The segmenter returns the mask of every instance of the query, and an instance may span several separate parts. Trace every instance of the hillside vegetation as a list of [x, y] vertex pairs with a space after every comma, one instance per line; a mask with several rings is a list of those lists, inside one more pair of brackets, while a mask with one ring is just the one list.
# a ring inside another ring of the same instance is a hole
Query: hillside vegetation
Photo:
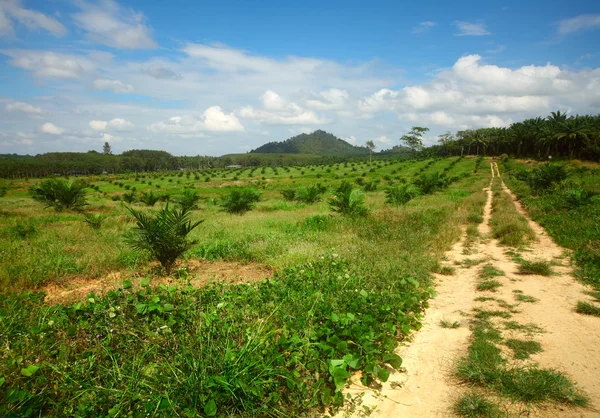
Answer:
[[318, 130], [308, 134], [301, 134], [281, 142], [270, 142], [250, 152], [253, 153], [280, 153], [303, 154], [334, 155], [364, 155], [368, 154], [368, 150], [364, 147], [360, 147], [354, 146], [343, 140], [333, 135], [322, 130]]

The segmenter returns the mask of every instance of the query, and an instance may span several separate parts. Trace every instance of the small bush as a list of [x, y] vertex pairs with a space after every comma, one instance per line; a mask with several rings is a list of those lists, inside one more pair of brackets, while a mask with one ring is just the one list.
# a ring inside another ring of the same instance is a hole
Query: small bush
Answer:
[[176, 260], [180, 257], [197, 242], [187, 240], [187, 235], [203, 221], [191, 222], [191, 211], [184, 209], [170, 209], [168, 205], [154, 216], [127, 207], [130, 213], [136, 221], [136, 227], [125, 236], [125, 243], [135, 250], [148, 252], [152, 258], [158, 260], [168, 273], [170, 272]]
[[242, 214], [253, 209], [255, 205], [260, 199], [260, 193], [258, 190], [251, 188], [236, 188], [232, 190], [222, 198], [221, 205], [226, 213], [237, 214]]
[[44, 181], [38, 185], [32, 186], [29, 190], [31, 197], [35, 200], [44, 204], [46, 208], [51, 207], [57, 211], [66, 210], [82, 210], [87, 205], [85, 197], [86, 186], [83, 182], [77, 181], [67, 181], [60, 179], [50, 179]]
[[191, 190], [185, 190], [181, 196], [175, 199], [175, 203], [179, 205], [182, 209], [191, 210], [198, 209], [198, 202], [200, 198], [197, 193]]
[[122, 196], [122, 200], [127, 203], [129, 204], [133, 203], [136, 199], [136, 192], [134, 191], [130, 191], [132, 192], [124, 193]]
[[294, 189], [288, 188], [290, 189], [285, 189], [281, 191], [281, 193], [283, 197], [286, 201], [294, 201], [296, 197], [296, 190]]
[[106, 217], [105, 215], [97, 214], [86, 214], [83, 220], [86, 223], [95, 229], [99, 229], [101, 226]]
[[526, 177], [526, 181], [534, 194], [540, 194], [551, 190], [553, 187], [566, 179], [568, 175], [566, 170], [563, 166], [547, 163], [530, 171], [528, 176]]
[[418, 196], [420, 192], [418, 188], [411, 184], [403, 184], [394, 187], [390, 187], [385, 190], [386, 198], [386, 203], [394, 205], [403, 205], [407, 203], [414, 198]]
[[360, 190], [352, 190], [352, 186], [349, 182], [345, 181], [335, 190], [334, 196], [330, 199], [329, 204], [332, 210], [332, 211], [349, 216], [362, 216], [366, 215], [367, 211], [366, 207], [364, 205], [364, 196]]
[[141, 196], [139, 200], [144, 203], [148, 206], [152, 207], [153, 206], [161, 199], [161, 195], [156, 195], [151, 191], [147, 193], [145, 193]]
[[297, 191], [296, 195], [296, 199], [298, 202], [310, 204], [316, 203], [320, 201], [322, 192], [319, 187], [315, 186], [311, 186], [306, 188], [301, 188]]
[[436, 173], [422, 174], [414, 181], [415, 186], [417, 186], [421, 191], [425, 195], [433, 193], [437, 190], [445, 188], [448, 184], [447, 180], [442, 177], [439, 172], [434, 172]]

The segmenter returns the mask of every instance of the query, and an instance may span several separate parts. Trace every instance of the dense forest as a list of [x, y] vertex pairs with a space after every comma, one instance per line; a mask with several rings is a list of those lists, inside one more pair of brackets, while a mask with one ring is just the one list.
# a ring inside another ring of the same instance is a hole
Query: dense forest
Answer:
[[[268, 143], [246, 154], [231, 154], [220, 157], [202, 156], [174, 156], [165, 151], [145, 150], [131, 150], [118, 155], [93, 151], [85, 153], [51, 153], [29, 156], [10, 154], [0, 154], [0, 177], [31, 177], [74, 174], [92, 174], [164, 170], [221, 168], [230, 165], [246, 166], [323, 164], [345, 160], [369, 158], [367, 147], [356, 147], [322, 130], [318, 130], [310, 134], [302, 134], [281, 142]], [[570, 116], [559, 111], [545, 118], [539, 117], [517, 122], [506, 128], [487, 128], [459, 131], [454, 134], [449, 132], [439, 136], [439, 144], [421, 149], [419, 153], [410, 154], [410, 149], [399, 145], [390, 150], [385, 150], [375, 154], [382, 158], [399, 158], [452, 155], [498, 155], [505, 154], [521, 157], [546, 159], [550, 157], [563, 157], [600, 161], [600, 115]]]
[[364, 147], [354, 146], [343, 140], [329, 133], [322, 130], [318, 130], [308, 134], [301, 134], [281, 142], [270, 142], [250, 152], [253, 153], [264, 153], [307, 154], [330, 155], [367, 155], [369, 151]]

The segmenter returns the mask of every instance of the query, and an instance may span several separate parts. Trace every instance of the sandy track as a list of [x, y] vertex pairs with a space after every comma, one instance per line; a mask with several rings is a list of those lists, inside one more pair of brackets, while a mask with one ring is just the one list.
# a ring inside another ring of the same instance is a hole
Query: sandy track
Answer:
[[[479, 267], [458, 267], [453, 276], [435, 275], [438, 296], [432, 300], [424, 318], [422, 329], [411, 336], [413, 341], [402, 344], [396, 351], [403, 359], [404, 373], [393, 373], [389, 380], [377, 391], [365, 388], [358, 381], [348, 389], [348, 393], [357, 394], [364, 393], [363, 405], [374, 410], [371, 417], [452, 417], [452, 403], [466, 389], [451, 376], [454, 362], [466, 353], [470, 340], [469, 320], [464, 315], [470, 313], [473, 308], [498, 309], [495, 301], [475, 302], [476, 297], [486, 295], [518, 305], [511, 320], [524, 324], [535, 324], [545, 331], [528, 337], [540, 342], [544, 351], [531, 357], [533, 363], [566, 373], [591, 399], [591, 407], [584, 409], [550, 406], [537, 407], [517, 405], [507, 408], [516, 415], [535, 417], [600, 417], [600, 319], [575, 313], [574, 308], [577, 301], [587, 298], [583, 293], [587, 288], [574, 279], [564, 250], [555, 244], [540, 225], [532, 221], [506, 185], [502, 182], [503, 191], [510, 194], [519, 212], [526, 217], [537, 238], [522, 256], [530, 260], [541, 259], [559, 264], [554, 269], [556, 274], [549, 277], [518, 274], [518, 266], [505, 252], [511, 248], [499, 246], [496, 240], [489, 238], [493, 195], [490, 187], [486, 189], [488, 197], [484, 210], [484, 219], [477, 229], [485, 238], [474, 247], [476, 255], [463, 255], [464, 238], [446, 254], [447, 264], [454, 266], [469, 258], [473, 260], [484, 260], [505, 273], [504, 277], [496, 277], [503, 285], [495, 293], [475, 291], [479, 273]], [[536, 298], [536, 303], [518, 303], [515, 299], [515, 290]], [[458, 329], [447, 329], [440, 326], [440, 320], [462, 322]], [[518, 331], [504, 331], [505, 338], [524, 338]], [[500, 177], [498, 166], [494, 162], [491, 166], [492, 177]], [[361, 410], [350, 415], [361, 416]], [[350, 414], [341, 412], [338, 417]]]

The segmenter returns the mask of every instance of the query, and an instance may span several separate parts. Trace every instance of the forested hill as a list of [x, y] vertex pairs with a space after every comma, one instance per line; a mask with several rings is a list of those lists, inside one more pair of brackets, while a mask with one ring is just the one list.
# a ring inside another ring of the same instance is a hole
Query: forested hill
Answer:
[[368, 154], [368, 150], [364, 147], [360, 147], [354, 146], [343, 140], [333, 135], [322, 130], [318, 130], [308, 134], [301, 134], [281, 142], [272, 142], [265, 144], [255, 150], [249, 151], [252, 153], [269, 153], [292, 154], [340, 155], [361, 155]]

